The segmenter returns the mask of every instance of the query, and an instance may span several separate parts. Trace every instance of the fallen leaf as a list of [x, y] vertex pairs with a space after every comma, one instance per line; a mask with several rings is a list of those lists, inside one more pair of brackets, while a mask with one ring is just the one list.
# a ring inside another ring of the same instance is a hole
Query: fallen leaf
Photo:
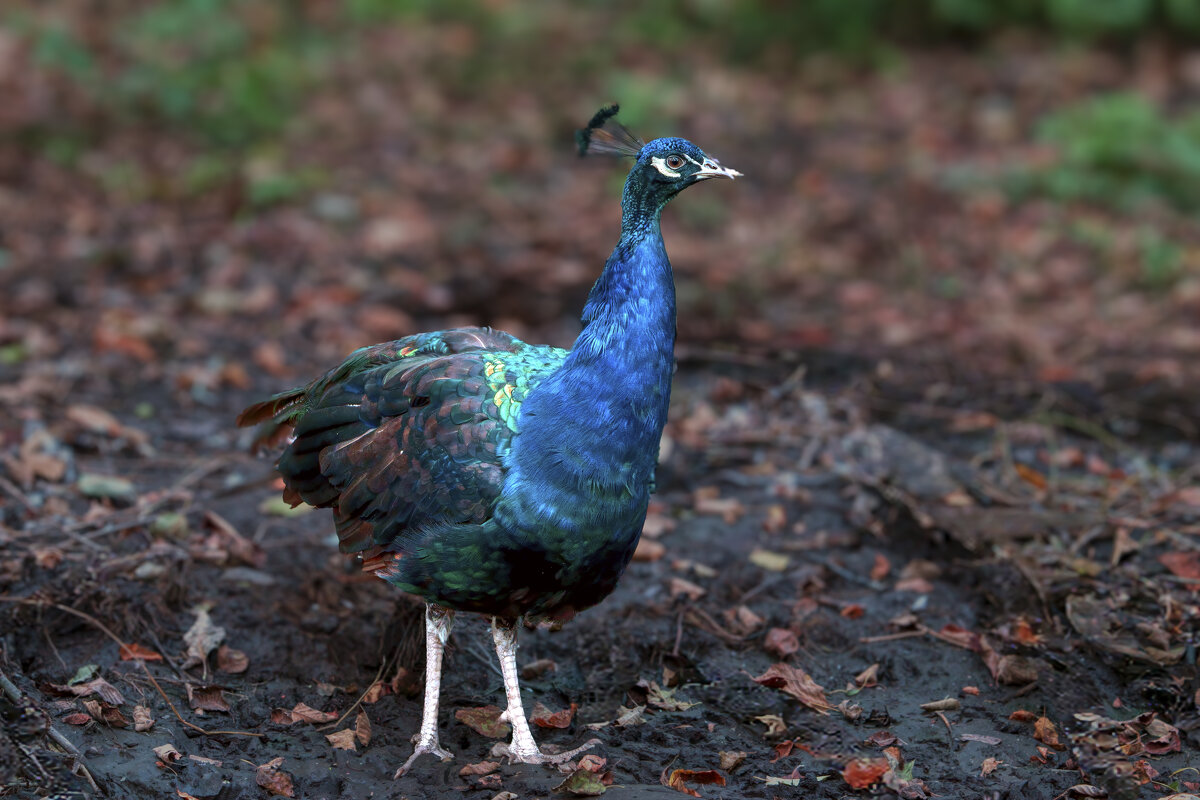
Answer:
[[462, 722], [479, 734], [488, 738], [506, 738], [511, 731], [511, 725], [499, 719], [503, 711], [496, 707], [491, 705], [482, 707], [458, 709], [455, 713], [455, 718]]
[[772, 664], [762, 675], [752, 678], [756, 682], [767, 687], [779, 689], [821, 714], [827, 714], [833, 707], [826, 700], [825, 690], [818, 684], [803, 669], [782, 663]]
[[770, 760], [771, 764], [790, 755], [795, 747], [796, 741], [790, 739], [779, 743], [773, 748], [774, 754]]
[[256, 784], [265, 789], [271, 794], [289, 797], [294, 797], [293, 779], [290, 774], [280, 769], [284, 757], [278, 757], [266, 763], [257, 767], [255, 776]]
[[596, 773], [599, 773], [603, 771], [607, 763], [607, 759], [598, 755], [592, 754], [582, 756], [576, 768], [583, 769]]
[[530, 722], [542, 728], [551, 728], [564, 729], [569, 727], [579, 705], [572, 703], [568, 708], [553, 713], [541, 703], [536, 702], [530, 715]]
[[122, 644], [119, 648], [119, 656], [122, 661], [134, 660], [151, 661], [162, 661], [164, 656], [139, 644], [134, 643], [132, 644]]
[[608, 789], [597, 774], [587, 769], [577, 769], [553, 789], [556, 791], [562, 791], [577, 796], [591, 797], [603, 794]]
[[86, 725], [94, 721], [90, 714], [82, 712], [76, 712], [63, 717], [63, 722], [72, 725]]
[[248, 667], [248, 657], [243, 651], [221, 644], [217, 651], [217, 670], [229, 674], [239, 674], [246, 671]]
[[1083, 784], [1077, 784], [1067, 789], [1060, 797], [1064, 796], [1074, 798], [1108, 798], [1109, 794], [1108, 790], [1095, 786]]
[[785, 528], [787, 524], [787, 516], [786, 511], [782, 505], [777, 504], [773, 504], [767, 507], [767, 512], [762, 524], [763, 529], [769, 533], [777, 533]]
[[1172, 573], [1179, 577], [1195, 580], [1200, 580], [1200, 552], [1196, 551], [1172, 552], [1161, 554], [1157, 560]]
[[859, 619], [865, 614], [865, 610], [862, 605], [855, 603], [851, 603], [844, 606], [840, 611], [840, 615], [848, 619]]
[[991, 745], [1000, 745], [1001, 739], [997, 737], [979, 734], [963, 733], [960, 738], [964, 741], [973, 741]]
[[187, 690], [190, 706], [194, 709], [198, 709], [206, 711], [215, 711], [226, 712], [230, 711], [230, 707], [223, 695], [222, 687], [213, 686], [195, 686], [187, 683]]
[[764, 619], [744, 604], [725, 610], [723, 616], [730, 631], [739, 636], [747, 636], [759, 630], [764, 624]]
[[841, 774], [846, 783], [853, 788], [858, 789], [870, 788], [879, 782], [890, 767], [889, 761], [885, 758], [860, 758], [853, 758], [846, 766]]
[[354, 730], [355, 737], [360, 744], [364, 747], [368, 746], [371, 740], [372, 734], [372, 727], [368, 716], [365, 710], [361, 710], [357, 713]]
[[855, 676], [854, 681], [855, 685], [860, 688], [871, 688], [877, 686], [878, 682], [878, 674], [881, 666], [878, 662], [873, 664]]
[[749, 561], [753, 564], [765, 570], [773, 572], [782, 572], [786, 571], [790, 563], [790, 556], [756, 547], [749, 555]]
[[698, 703], [675, 699], [675, 690], [661, 687], [656, 682], [651, 682], [647, 689], [647, 702], [649, 706], [666, 711], [684, 711], [700, 704]]
[[986, 777], [996, 770], [996, 769], [1005, 762], [992, 757], [988, 757], [982, 762], [981, 767], [980, 777]]
[[871, 744], [882, 748], [905, 743], [888, 730], [880, 730], [865, 739], [865, 743]]
[[883, 580], [891, 571], [891, 565], [889, 560], [881, 553], [876, 553], [874, 559], [874, 564], [869, 574], [871, 579], [878, 582]]
[[277, 708], [272, 711], [271, 720], [274, 724], [289, 725], [299, 722], [307, 722], [318, 724], [335, 720], [339, 717], [339, 713], [335, 711], [320, 711], [311, 707], [304, 703], [297, 703], [292, 710]]
[[720, 768], [726, 772], [731, 772], [735, 770], [745, 761], [748, 755], [745, 751], [719, 751], [720, 764]]
[[82, 473], [77, 480], [76, 486], [83, 495], [90, 498], [105, 499], [127, 503], [133, 503], [137, 497], [136, 489], [131, 481], [121, 477], [104, 475], [93, 473]]
[[261, 546], [240, 534], [232, 524], [214, 511], [205, 511], [204, 523], [219, 539], [219, 549], [225, 550], [236, 559], [253, 567], [260, 568], [266, 563], [266, 553]]
[[668, 582], [668, 587], [669, 593], [672, 598], [683, 596], [690, 600], [695, 601], [700, 599], [706, 594], [706, 590], [696, 584], [681, 578], [675, 577], [671, 577]]
[[521, 668], [520, 673], [520, 677], [524, 680], [533, 680], [539, 678], [549, 672], [557, 671], [557, 663], [550, 659], [542, 658], [530, 662]]
[[351, 751], [356, 751], [356, 736], [354, 730], [347, 728], [328, 735], [325, 737], [333, 748]]
[[479, 762], [465, 765], [459, 771], [460, 777], [480, 776], [492, 773], [498, 770], [501, 766], [499, 762], [495, 762], [486, 760]]
[[726, 786], [726, 780], [720, 773], [714, 770], [695, 771], [691, 770], [678, 769], [672, 771], [669, 778], [663, 784], [685, 794], [697, 797], [703, 796], [697, 791], [685, 785], [691, 783], [699, 785], [709, 785]]
[[920, 705], [921, 709], [927, 712], [939, 712], [959, 710], [961, 708], [961, 704], [959, 700], [955, 698], [946, 698], [941, 700], [925, 703]]
[[954, 624], [946, 624], [938, 632], [938, 638], [966, 649], [978, 652], [982, 649], [982, 640], [978, 634]]
[[786, 725], [782, 717], [775, 715], [762, 715], [754, 717], [754, 720], [765, 725], [767, 729], [764, 734], [764, 738], [774, 738], [786, 734]]
[[978, 687], [969, 685], [962, 687], [961, 692], [966, 695], [973, 696], [980, 696], [980, 691]]
[[168, 763], [177, 761], [183, 756], [173, 745], [168, 743], [151, 748], [161, 762]]
[[1009, 716], [1010, 720], [1022, 722], [1033, 722], [1037, 719], [1037, 715], [1027, 710], [1019, 709], [1012, 712]]
[[193, 611], [196, 615], [196, 620], [183, 637], [186, 645], [185, 659], [181, 666], [184, 669], [205, 663], [208, 656], [224, 639], [226, 635], [225, 629], [214, 625], [206, 607], [198, 605]]
[[1040, 741], [1047, 746], [1057, 750], [1064, 750], [1066, 746], [1059, 742], [1057, 731], [1055, 725], [1048, 717], [1042, 716], [1037, 719], [1034, 724], [1034, 736], [1035, 740]]
[[643, 538], [639, 540], [634, 553], [633, 560], [637, 562], [650, 563], [660, 560], [666, 553], [666, 547], [660, 542], [656, 540], [648, 538]]
[[132, 713], [134, 730], [138, 732], [143, 732], [152, 728], [154, 721], [148, 708], [142, 705], [135, 705]]
[[362, 702], [366, 704], [373, 704], [377, 702], [389, 693], [389, 687], [381, 681], [376, 681], [371, 685], [363, 695]]
[[784, 658], [800, 650], [800, 643], [795, 633], [788, 629], [775, 627], [769, 630], [764, 638], [763, 645], [764, 650], [780, 658]]

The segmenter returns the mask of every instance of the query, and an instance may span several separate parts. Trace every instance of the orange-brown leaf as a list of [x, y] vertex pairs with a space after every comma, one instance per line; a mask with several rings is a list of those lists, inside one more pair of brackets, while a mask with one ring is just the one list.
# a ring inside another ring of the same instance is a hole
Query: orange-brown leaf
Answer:
[[842, 773], [843, 778], [852, 788], [859, 789], [869, 788], [879, 782], [884, 774], [890, 767], [889, 761], [885, 758], [855, 758], [848, 763]]

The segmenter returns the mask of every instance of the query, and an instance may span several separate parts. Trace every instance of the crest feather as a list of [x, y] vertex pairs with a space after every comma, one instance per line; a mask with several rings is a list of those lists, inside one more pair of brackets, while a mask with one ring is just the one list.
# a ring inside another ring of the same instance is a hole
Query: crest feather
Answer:
[[584, 156], [589, 153], [611, 154], [636, 158], [645, 143], [614, 119], [619, 110], [619, 105], [615, 104], [600, 109], [592, 118], [586, 127], [575, 132], [579, 155]]

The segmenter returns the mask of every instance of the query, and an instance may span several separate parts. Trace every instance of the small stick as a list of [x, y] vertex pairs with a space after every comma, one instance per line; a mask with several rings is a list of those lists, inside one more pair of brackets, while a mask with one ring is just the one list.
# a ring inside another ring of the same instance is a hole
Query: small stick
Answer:
[[891, 634], [868, 637], [861, 637], [858, 641], [865, 644], [873, 643], [888, 642], [902, 639], [919, 637], [927, 635], [927, 629], [920, 629], [918, 630], [908, 631]]

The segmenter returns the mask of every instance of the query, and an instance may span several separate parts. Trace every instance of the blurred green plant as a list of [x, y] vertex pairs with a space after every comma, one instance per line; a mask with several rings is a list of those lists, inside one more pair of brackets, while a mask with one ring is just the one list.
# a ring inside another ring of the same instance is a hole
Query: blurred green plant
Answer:
[[1038, 194], [1065, 201], [1082, 201], [1127, 210], [1149, 203], [1165, 204], [1185, 212], [1200, 210], [1200, 111], [1175, 118], [1167, 117], [1147, 99], [1127, 92], [1097, 96], [1047, 115], [1038, 125], [1038, 137], [1056, 150], [1056, 158], [1050, 165], [1008, 176], [1008, 187], [1019, 195]]

